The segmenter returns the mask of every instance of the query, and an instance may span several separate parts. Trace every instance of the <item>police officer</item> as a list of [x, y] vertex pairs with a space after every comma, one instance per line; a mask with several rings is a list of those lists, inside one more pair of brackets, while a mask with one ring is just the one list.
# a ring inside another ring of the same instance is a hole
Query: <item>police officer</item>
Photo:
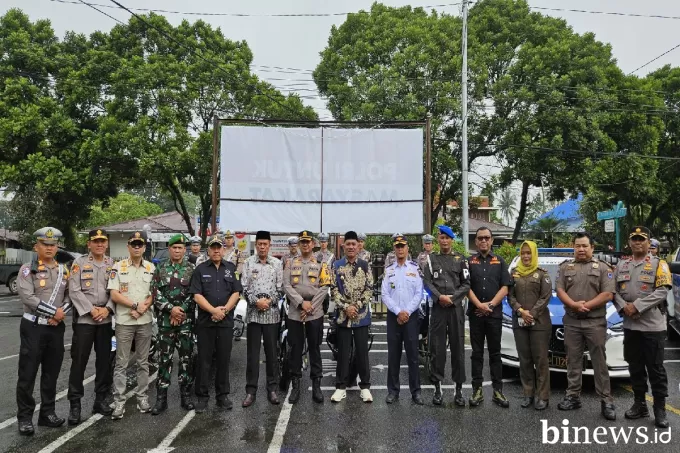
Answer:
[[470, 289], [469, 272], [467, 262], [463, 256], [452, 250], [452, 240], [456, 237], [450, 227], [443, 225], [438, 227], [439, 231], [438, 239], [440, 247], [440, 253], [430, 255], [431, 268], [426, 266], [424, 282], [434, 302], [430, 318], [431, 326], [430, 331], [432, 358], [432, 379], [435, 386], [433, 405], [443, 405], [443, 395], [441, 389], [441, 383], [444, 379], [446, 362], [447, 336], [450, 345], [451, 355], [452, 379], [456, 384], [455, 404], [464, 407], [465, 401], [462, 395], [462, 386], [465, 379], [464, 330], [465, 315], [463, 303]]
[[667, 263], [655, 256], [648, 255], [650, 231], [646, 227], [640, 226], [633, 228], [628, 239], [633, 257], [618, 262], [615, 273], [616, 288], [615, 303], [623, 317], [624, 339], [624, 356], [629, 365], [630, 378], [634, 394], [634, 404], [625, 414], [626, 419], [634, 419], [650, 416], [645, 399], [646, 395], [648, 377], [652, 390], [655, 425], [661, 429], [670, 426], [666, 416], [665, 403], [668, 393], [668, 378], [663, 364], [665, 341], [667, 331], [665, 305], [668, 291], [672, 284], [672, 277]]
[[338, 357], [336, 371], [336, 390], [331, 398], [331, 402], [340, 402], [346, 398], [346, 389], [350, 374], [350, 365], [352, 344], [354, 344], [355, 359], [360, 379], [360, 397], [366, 404], [373, 401], [370, 389], [370, 370], [368, 349], [369, 333], [369, 327], [371, 323], [371, 314], [370, 305], [373, 299], [373, 278], [368, 263], [358, 257], [358, 234], [353, 231], [348, 231], [344, 237], [344, 249], [345, 255], [342, 259], [334, 261], [332, 276], [332, 299], [335, 303], [336, 313]]
[[242, 270], [244, 261], [246, 257], [242, 252], [235, 247], [235, 239], [233, 233], [229, 230], [224, 231], [224, 245], [223, 252], [225, 261], [232, 262], [236, 266], [237, 272], [240, 277]]
[[189, 262], [197, 266], [208, 259], [206, 255], [201, 252], [201, 238], [198, 236], [193, 236], [190, 240], [190, 252], [188, 256]]
[[110, 273], [108, 286], [115, 309], [116, 322], [115, 331], [117, 344], [116, 353], [116, 363], [114, 371], [114, 409], [111, 417], [115, 420], [122, 419], [125, 411], [126, 373], [133, 341], [135, 345], [135, 354], [137, 362], [137, 388], [136, 392], [137, 408], [142, 414], [152, 411], [148, 400], [149, 370], [148, 356], [152, 338], [152, 305], [151, 284], [155, 266], [142, 258], [147, 244], [141, 231], [131, 233], [128, 242], [129, 258], [115, 263]]
[[195, 311], [195, 303], [189, 291], [189, 286], [194, 267], [185, 256], [186, 248], [186, 237], [182, 234], [176, 234], [168, 241], [169, 259], [158, 265], [155, 270], [152, 283], [152, 290], [154, 305], [157, 315], [159, 354], [158, 378], [156, 382], [157, 392], [157, 399], [151, 414], [156, 416], [167, 409], [167, 392], [171, 379], [174, 351], [177, 350], [179, 358], [178, 377], [180, 388], [181, 407], [187, 411], [195, 408], [191, 400], [190, 391], [194, 378], [191, 366], [194, 344], [193, 332]]
[[41, 369], [41, 379], [40, 390], [41, 400], [38, 426], [59, 427], [66, 421], [55, 414], [56, 386], [64, 355], [64, 317], [71, 307], [67, 286], [69, 272], [66, 266], [57, 263], [54, 258], [57, 251], [57, 244], [62, 235], [58, 228], [46, 227], [38, 230], [33, 234], [36, 240], [34, 248], [37, 253], [37, 259], [21, 267], [17, 281], [19, 297], [23, 305], [23, 318], [20, 324], [20, 347], [17, 385], [16, 389], [18, 429], [21, 435], [32, 435], [34, 431], [32, 419], [36, 404], [32, 394], [39, 366]]
[[70, 403], [68, 425], [78, 425], [81, 420], [81, 399], [84, 394], [83, 378], [90, 354], [94, 344], [95, 354], [95, 398], [93, 413], [111, 416], [112, 410], [105, 400], [111, 388], [112, 380], [110, 353], [111, 349], [113, 304], [110, 300], [107, 288], [109, 275], [113, 265], [113, 260], [105, 254], [108, 244], [108, 237], [106, 231], [99, 229], [89, 232], [87, 244], [89, 253], [78, 258], [72, 264], [69, 281], [69, 295], [75, 308], [73, 312], [73, 333], [71, 351], [72, 360], [69, 379], [68, 399]]
[[656, 239], [652, 238], [653, 239], [650, 239], [649, 253], [653, 256], [654, 256], [658, 257], [659, 255], [660, 242]]
[[[397, 261], [396, 251], [392, 250], [386, 255], [384, 268], [385, 270], [390, 266]], [[396, 233], [392, 235], [392, 239], [393, 243], [397, 237], [403, 236], [404, 235], [400, 233]], [[412, 261], [412, 259], [410, 253], [408, 253], [407, 260], [408, 261]]]
[[424, 273], [424, 268], [427, 264], [429, 255], [432, 254], [434, 237], [430, 233], [422, 236], [423, 250], [418, 256], [416, 260], [420, 268]]
[[324, 398], [321, 388], [321, 380], [323, 376], [321, 353], [320, 349], [323, 333], [323, 304], [330, 281], [329, 271], [325, 262], [317, 260], [312, 254], [313, 238], [310, 232], [306, 230], [298, 234], [301, 254], [293, 259], [289, 266], [283, 271], [283, 288], [290, 304], [287, 321], [288, 335], [291, 350], [289, 358], [290, 374], [292, 378], [292, 388], [289, 398], [289, 403], [294, 404], [299, 400], [303, 350], [306, 336], [310, 362], [310, 377], [312, 381], [312, 397], [315, 402], [322, 403]]
[[[247, 332], [247, 343], [246, 396], [242, 404], [243, 407], [249, 407], [254, 403], [258, 386], [260, 363], [260, 344], [263, 344], [266, 360], [266, 382], [268, 401], [275, 405], [279, 404], [277, 390], [279, 382], [279, 364], [277, 358], [278, 337], [281, 320], [281, 315], [278, 302], [283, 292], [283, 270], [281, 261], [269, 255], [271, 235], [268, 231], [258, 231], [256, 235], [256, 243], [257, 253], [246, 260], [242, 280], [244, 295], [248, 305], [246, 316]], [[289, 260], [289, 266], [295, 256]]]
[[413, 402], [418, 405], [424, 404], [421, 394], [419, 370], [418, 338], [419, 334], [419, 319], [417, 311], [423, 297], [423, 285], [419, 267], [416, 263], [407, 259], [408, 253], [408, 243], [404, 235], [396, 235], [393, 240], [396, 261], [386, 268], [381, 290], [382, 300], [388, 309], [387, 318], [388, 366], [388, 394], [386, 398], [387, 405], [393, 403], [398, 399], [400, 387], [399, 380], [402, 346], [406, 351], [409, 374], [409, 387]]
[[601, 413], [608, 420], [616, 420], [616, 414], [612, 396], [606, 358], [605, 345], [607, 337], [606, 303], [613, 299], [615, 287], [612, 270], [607, 263], [593, 258], [594, 244], [589, 233], [577, 233], [574, 240], [574, 260], [567, 260], [560, 265], [557, 280], [557, 295], [566, 308], [563, 319], [564, 327], [564, 343], [567, 355], [567, 373], [568, 385], [565, 399], [557, 405], [559, 410], [573, 410], [582, 407], [580, 398], [584, 350], [587, 345], [594, 372], [595, 389], [601, 400]]
[[206, 411], [209, 396], [210, 372], [214, 353], [216, 356], [215, 387], [217, 406], [228, 410], [232, 409], [232, 403], [227, 396], [230, 392], [229, 367], [232, 347], [234, 318], [233, 311], [239, 299], [239, 295], [242, 290], [241, 283], [236, 274], [236, 265], [223, 259], [223, 239], [218, 235], [214, 235], [208, 242], [209, 261], [205, 261], [196, 267], [192, 275], [189, 290], [198, 306], [198, 317], [196, 323], [196, 329], [198, 344], [198, 369], [195, 388], [197, 399], [195, 409], [198, 414]]
[[316, 254], [316, 260], [320, 263], [325, 263], [329, 270], [330, 268], [331, 270], [333, 262], [335, 258], [334, 254], [328, 249], [328, 245], [329, 235], [326, 233], [319, 233], [318, 238], [320, 245], [320, 250]]
[[493, 236], [491, 230], [486, 227], [481, 227], [476, 230], [475, 244], [478, 252], [470, 257], [468, 261], [471, 287], [469, 294], [468, 314], [470, 330], [470, 339], [472, 348], [471, 367], [473, 394], [469, 401], [471, 407], [475, 407], [483, 402], [482, 381], [484, 347], [485, 339], [489, 352], [489, 367], [491, 375], [493, 388], [493, 396], [492, 401], [501, 407], [508, 408], [509, 402], [503, 393], [501, 350], [502, 322], [502, 302], [507, 294], [510, 283], [510, 277], [507, 265], [503, 258], [492, 252]]
[[298, 239], [296, 236], [292, 236], [287, 239], [289, 251], [284, 254], [281, 259], [283, 267], [285, 268], [291, 258], [293, 258], [299, 254], [298, 245]]
[[367, 237], [365, 233], [357, 233], [358, 241], [358, 253], [357, 258], [367, 262], [370, 267], [371, 263], [371, 256], [370, 252], [365, 249], [364, 247]]

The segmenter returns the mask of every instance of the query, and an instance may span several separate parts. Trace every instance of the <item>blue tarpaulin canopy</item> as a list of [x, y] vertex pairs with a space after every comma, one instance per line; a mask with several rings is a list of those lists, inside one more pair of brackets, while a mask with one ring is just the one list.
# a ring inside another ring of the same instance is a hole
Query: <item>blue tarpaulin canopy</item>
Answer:
[[[557, 220], [562, 220], [565, 224], [564, 232], [577, 232], [583, 230], [582, 225], [583, 219], [579, 212], [580, 204], [583, 199], [583, 195], [580, 193], [576, 199], [571, 199], [555, 207], [555, 208], [541, 216], [536, 220], [552, 217]], [[534, 226], [537, 221], [533, 221], [530, 226]]]

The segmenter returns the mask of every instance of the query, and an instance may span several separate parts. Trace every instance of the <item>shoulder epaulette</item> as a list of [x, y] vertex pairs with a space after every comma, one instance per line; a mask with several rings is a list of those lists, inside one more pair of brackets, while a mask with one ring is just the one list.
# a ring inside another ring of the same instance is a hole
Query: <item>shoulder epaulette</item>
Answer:
[[573, 258], [570, 258], [566, 259], [559, 264], [559, 266], [563, 266], [561, 265], [568, 263], [573, 263], [575, 260]]

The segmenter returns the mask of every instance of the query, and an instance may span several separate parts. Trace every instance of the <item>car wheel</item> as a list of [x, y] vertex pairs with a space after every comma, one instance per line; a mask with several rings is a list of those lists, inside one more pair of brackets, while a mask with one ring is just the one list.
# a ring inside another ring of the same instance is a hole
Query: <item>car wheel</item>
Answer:
[[19, 293], [18, 292], [17, 275], [11, 276], [7, 284], [9, 290], [11, 294], [15, 295]]

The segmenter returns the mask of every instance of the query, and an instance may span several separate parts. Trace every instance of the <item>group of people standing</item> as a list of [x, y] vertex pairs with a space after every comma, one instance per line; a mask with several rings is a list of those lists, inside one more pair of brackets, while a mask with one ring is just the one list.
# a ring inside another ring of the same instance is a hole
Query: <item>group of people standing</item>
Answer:
[[[277, 352], [281, 312], [278, 301], [285, 295], [289, 304], [287, 325], [291, 351], [289, 361], [292, 386], [288, 401], [294, 405], [300, 398], [303, 350], [306, 342], [309, 353], [313, 402], [323, 403], [321, 352], [325, 302], [334, 301], [338, 351], [335, 390], [330, 400], [336, 403], [345, 400], [353, 365], [358, 373], [361, 400], [372, 403], [368, 347], [374, 287], [368, 252], [363, 247], [364, 236], [353, 231], [344, 233], [344, 256], [337, 260], [328, 249], [328, 235], [320, 234], [321, 251], [313, 254], [314, 238], [310, 230], [301, 231], [291, 244], [290, 254], [282, 260], [270, 256], [271, 234], [266, 231], [256, 232], [256, 254], [247, 258], [233, 247], [232, 233], [209, 237], [207, 256], [181, 233], [170, 238], [168, 259], [157, 266], [143, 259], [146, 243], [143, 232], [133, 232], [128, 241], [129, 258], [116, 262], [105, 255], [109, 240], [105, 230], [91, 230], [87, 242], [89, 253], [75, 260], [70, 269], [54, 260], [61, 231], [47, 226], [35, 232], [37, 259], [21, 268], [18, 289], [25, 310], [20, 328], [21, 344], [17, 390], [17, 416], [20, 434], [33, 434], [32, 418], [36, 405], [32, 395], [38, 369], [42, 366], [39, 426], [58, 427], [66, 421], [55, 414], [56, 384], [64, 353], [65, 315], [73, 310], [72, 361], [69, 380], [69, 425], [80, 424], [84, 372], [93, 346], [96, 358], [94, 412], [120, 420], [126, 411], [126, 374], [134, 342], [138, 384], [134, 391], [138, 411], [158, 415], [166, 410], [175, 349], [179, 354], [180, 405], [186, 410], [207, 410], [211, 367], [215, 368], [215, 405], [231, 410], [229, 368], [233, 340], [234, 310], [241, 296], [247, 301], [247, 357], [245, 409], [255, 402], [258, 386], [261, 342], [265, 351], [267, 398], [271, 404], [280, 404], [277, 391], [280, 373]], [[476, 231], [477, 253], [467, 258], [452, 250], [454, 233], [448, 226], [439, 226], [439, 253], [433, 253], [433, 236], [423, 236], [424, 252], [411, 262], [406, 238], [398, 233], [393, 236], [393, 256], [385, 270], [380, 294], [387, 308], [388, 364], [388, 404], [398, 401], [401, 352], [406, 351], [412, 402], [422, 405], [418, 359], [419, 310], [424, 288], [433, 300], [430, 322], [431, 373], [435, 388], [432, 404], [442, 405], [447, 349], [451, 351], [452, 379], [455, 385], [454, 405], [466, 406], [462, 391], [465, 374], [465, 299], [470, 330], [472, 387], [471, 408], [483, 403], [482, 374], [485, 340], [488, 350], [494, 402], [504, 408], [510, 405], [503, 392], [500, 346], [502, 331], [502, 302], [507, 296], [513, 311], [513, 327], [525, 397], [521, 407], [547, 408], [551, 386], [547, 352], [552, 327], [547, 307], [553, 289], [549, 273], [539, 267], [536, 244], [527, 240], [520, 246], [520, 260], [512, 269], [492, 251], [493, 235], [487, 227]], [[655, 423], [666, 428], [665, 399], [668, 394], [663, 358], [666, 329], [663, 302], [671, 282], [667, 263], [649, 253], [649, 229], [637, 226], [629, 236], [633, 257], [619, 262], [615, 270], [593, 258], [594, 243], [587, 233], [575, 235], [575, 257], [560, 266], [556, 293], [567, 309], [564, 320], [569, 382], [566, 398], [557, 406], [562, 410], [580, 409], [581, 372], [586, 345], [595, 371], [595, 384], [605, 418], [616, 419], [605, 357], [606, 327], [605, 304], [612, 299], [623, 318], [625, 358], [628, 363], [636, 402], [625, 415], [631, 419], [650, 416], [645, 401], [648, 377], [653, 390]], [[149, 376], [148, 354], [152, 335], [152, 310], [157, 314], [159, 354], [156, 401], [152, 408], [148, 398]], [[114, 318], [117, 343], [115, 369], [112, 376], [109, 357]], [[104, 400], [113, 386], [114, 405], [110, 406]], [[197, 365], [193, 367], [194, 340], [197, 339]]]

